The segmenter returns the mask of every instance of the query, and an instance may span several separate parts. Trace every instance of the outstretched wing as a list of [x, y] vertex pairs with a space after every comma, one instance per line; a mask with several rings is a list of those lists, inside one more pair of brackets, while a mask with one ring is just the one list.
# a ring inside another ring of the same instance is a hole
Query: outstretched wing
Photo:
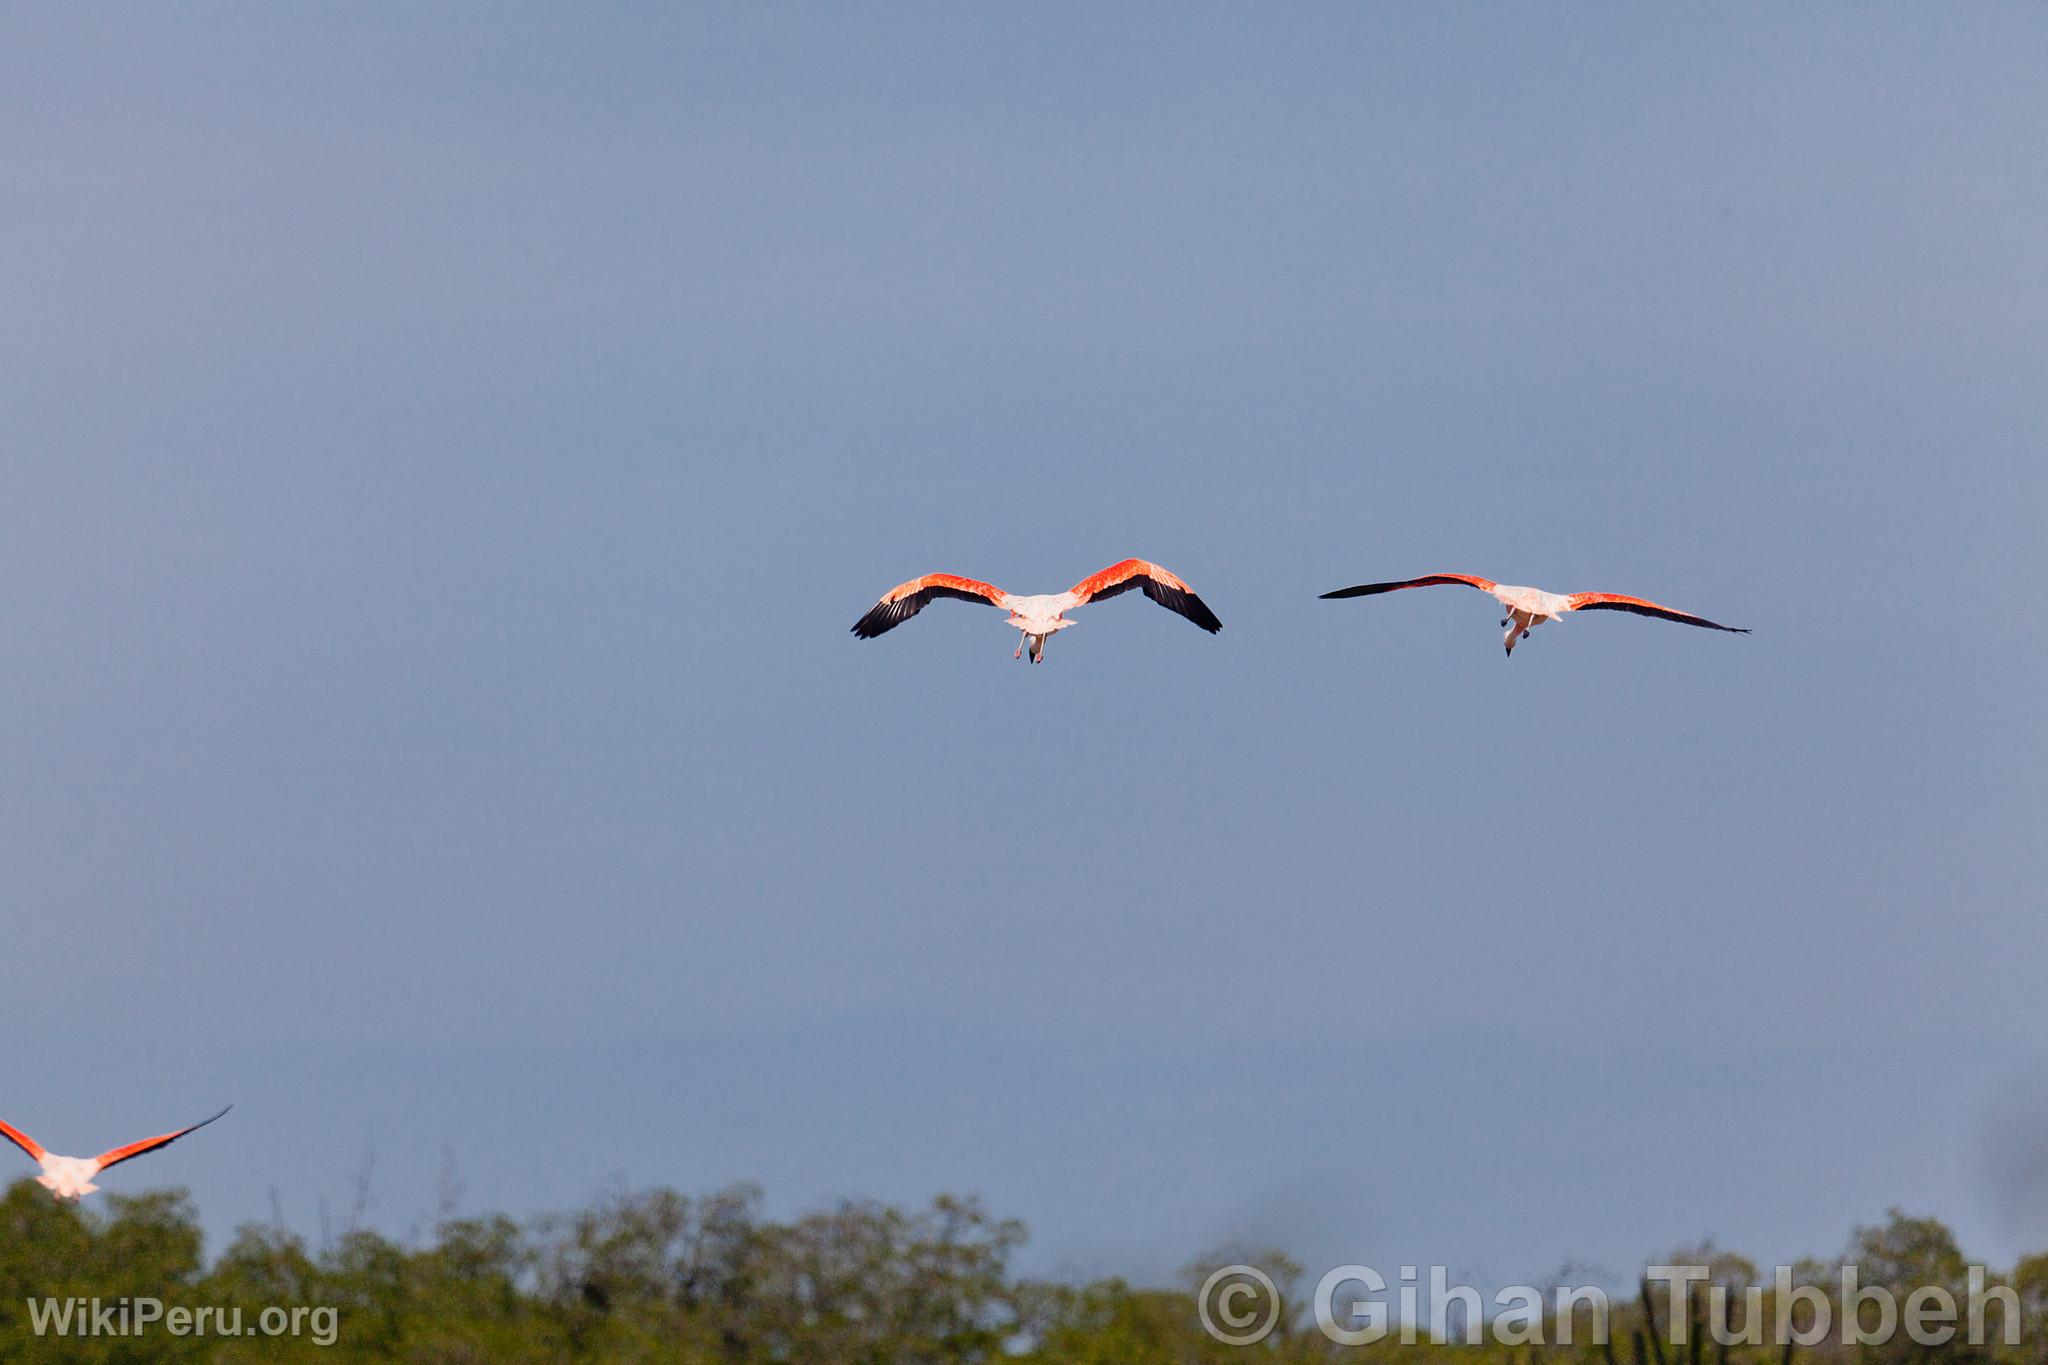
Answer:
[[1453, 573], [1437, 573], [1411, 579], [1354, 586], [1321, 594], [1320, 599], [1345, 599], [1379, 594], [1404, 589], [1436, 585], [1457, 584], [1469, 586], [1491, 593], [1497, 585], [1494, 581], [1477, 576]]
[[1161, 566], [1135, 558], [1122, 561], [1080, 581], [1069, 592], [1076, 606], [1107, 599], [1135, 588], [1142, 588], [1147, 597], [1211, 633], [1220, 632], [1221, 622], [1196, 593], [1182, 580]]
[[96, 1159], [98, 1167], [103, 1170], [115, 1164], [163, 1147], [190, 1133], [215, 1121], [231, 1109], [231, 1104], [211, 1117], [182, 1129], [112, 1149], [103, 1153]]
[[1677, 611], [1644, 599], [1620, 594], [1596, 593], [1573, 594], [1570, 599], [1570, 610], [1618, 610], [1640, 615], [1659, 618], [1693, 626], [1735, 633], [1750, 633], [1748, 629], [1726, 626], [1701, 617]]
[[883, 596], [850, 630], [861, 639], [874, 638], [909, 619], [938, 597], [983, 602], [1001, 606], [1006, 593], [988, 583], [943, 573], [927, 575], [899, 585]]
[[0, 1133], [19, 1147], [34, 1160], [40, 1162], [45, 1155], [45, 1149], [33, 1139], [24, 1133], [3, 1121], [0, 1121]]

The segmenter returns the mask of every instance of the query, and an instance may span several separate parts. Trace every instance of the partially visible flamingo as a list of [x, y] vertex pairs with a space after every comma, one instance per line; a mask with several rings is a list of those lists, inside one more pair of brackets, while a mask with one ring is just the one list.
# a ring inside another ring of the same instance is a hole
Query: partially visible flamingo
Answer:
[[1403, 589], [1435, 585], [1460, 584], [1480, 589], [1495, 598], [1509, 613], [1499, 623], [1506, 628], [1505, 651], [1510, 658], [1518, 639], [1526, 639], [1535, 624], [1561, 619], [1567, 612], [1591, 610], [1617, 610], [1732, 633], [1749, 633], [1748, 629], [1728, 626], [1662, 606], [1648, 600], [1620, 594], [1602, 593], [1553, 594], [1536, 588], [1499, 584], [1479, 576], [1453, 573], [1438, 573], [1412, 579], [1361, 585], [1321, 594], [1322, 599], [1342, 599], [1380, 594]]
[[67, 1198], [77, 1200], [97, 1190], [92, 1178], [109, 1167], [165, 1146], [221, 1117], [231, 1109], [232, 1104], [207, 1119], [179, 1130], [111, 1149], [93, 1158], [77, 1158], [50, 1153], [33, 1139], [1, 1120], [0, 1133], [17, 1145], [41, 1166], [43, 1173], [36, 1179], [60, 1201]]
[[1022, 637], [1013, 658], [1021, 657], [1028, 643], [1032, 663], [1040, 662], [1046, 637], [1075, 623], [1062, 614], [1089, 602], [1103, 600], [1140, 587], [1147, 597], [1213, 634], [1221, 629], [1221, 622], [1183, 580], [1156, 564], [1129, 558], [1084, 579], [1064, 593], [1032, 596], [1012, 595], [988, 583], [948, 574], [929, 574], [899, 585], [888, 592], [850, 629], [860, 639], [874, 638], [911, 618], [937, 597], [987, 602], [1011, 613], [1007, 623], [1021, 631]]

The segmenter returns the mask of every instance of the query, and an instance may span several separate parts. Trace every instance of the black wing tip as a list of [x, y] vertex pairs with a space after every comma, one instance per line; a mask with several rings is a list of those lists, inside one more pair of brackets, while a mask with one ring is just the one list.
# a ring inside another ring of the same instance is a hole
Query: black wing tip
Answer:
[[980, 593], [943, 586], [934, 585], [892, 601], [884, 600], [877, 603], [851, 628], [852, 633], [863, 639], [879, 636], [917, 614], [932, 600], [953, 599], [974, 602], [990, 602], [989, 598]]
[[148, 1144], [109, 1163], [103, 1169], [158, 1151], [225, 1116], [235, 1105], [231, 1102], [213, 1115], [154, 1140], [145, 1140]]
[[896, 610], [896, 604], [882, 602], [877, 604], [861, 617], [849, 630], [859, 639], [874, 639], [902, 622], [906, 615]]
[[1734, 627], [1725, 625], [1702, 618], [1679, 614], [1665, 615], [1663, 619], [1671, 620], [1683, 624], [1687, 624], [1729, 633], [1751, 633], [1750, 628]]
[[212, 1115], [178, 1131], [171, 1140], [174, 1141], [178, 1138], [188, 1135], [212, 1123], [225, 1116], [234, 1106], [232, 1102]]
[[1222, 622], [1199, 596], [1190, 589], [1170, 587], [1148, 577], [1144, 580], [1146, 597], [1180, 615], [1208, 633], [1215, 634], [1222, 629]]
[[1191, 592], [1187, 594], [1186, 608], [1182, 613], [1193, 623], [1212, 635], [1221, 631], [1222, 622], [1200, 597]]
[[1382, 594], [1404, 589], [1441, 585], [1462, 585], [1489, 592], [1498, 586], [1489, 580], [1474, 580], [1471, 576], [1447, 573], [1432, 573], [1416, 578], [1364, 584], [1336, 590], [1318, 595], [1323, 599], [1340, 599]]
[[1703, 628], [1732, 633], [1752, 633], [1750, 628], [1731, 627], [1703, 618], [1653, 605], [1640, 605], [1630, 602], [1590, 602], [1574, 610], [1613, 610]]

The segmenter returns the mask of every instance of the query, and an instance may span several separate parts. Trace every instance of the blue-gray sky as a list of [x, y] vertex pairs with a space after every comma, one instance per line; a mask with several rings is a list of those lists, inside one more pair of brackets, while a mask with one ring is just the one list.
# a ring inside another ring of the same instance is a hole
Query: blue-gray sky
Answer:
[[[212, 5], [0, 8], [0, 863], [6, 907], [4, 1115], [61, 1150], [89, 1150], [238, 1103], [230, 1119], [112, 1183], [188, 1183], [217, 1238], [272, 1209], [308, 1229], [373, 1151], [371, 1220], [399, 1234], [431, 1224], [447, 1154], [469, 1209], [549, 1210], [629, 1185], [764, 1182], [772, 1208], [971, 1191], [1032, 1224], [1031, 1269], [1160, 1277], [1219, 1241], [1282, 1241], [1308, 1262], [1439, 1262], [1493, 1277], [1632, 1261], [1708, 1235], [1764, 1259], [1829, 1250], [1892, 1203], [1943, 1217], [1993, 1259], [2048, 1244], [2048, 1074], [2042, 1070], [2042, 510], [2048, 506], [2048, 11], [2036, 6], [565, 7]], [[1050, 592], [1128, 553], [1169, 564], [1225, 619], [1215, 639], [1131, 596], [1089, 611], [1029, 670], [994, 612], [946, 602], [874, 644], [845, 630], [883, 588], [934, 569]], [[1615, 615], [1551, 625], [1504, 662], [1491, 603], [1452, 590], [1328, 604], [1324, 589], [1442, 568], [1556, 588], [1631, 590], [1756, 631], [1736, 638]]]

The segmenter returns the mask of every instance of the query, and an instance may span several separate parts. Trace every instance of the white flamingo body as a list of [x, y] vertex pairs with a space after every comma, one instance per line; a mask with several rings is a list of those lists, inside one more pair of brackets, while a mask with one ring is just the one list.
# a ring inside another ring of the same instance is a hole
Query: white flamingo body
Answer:
[[1033, 664], [1041, 661], [1045, 638], [1076, 623], [1064, 614], [1092, 601], [1103, 600], [1138, 587], [1146, 596], [1214, 634], [1222, 624], [1185, 582], [1160, 566], [1139, 559], [1126, 559], [1083, 580], [1062, 594], [1014, 595], [983, 581], [947, 574], [929, 574], [891, 588], [851, 629], [858, 638], [875, 638], [912, 617], [931, 601], [942, 597], [985, 602], [1009, 612], [1007, 623], [1023, 635], [1012, 658], [1021, 657], [1028, 646]]
[[1023, 596], [1007, 594], [996, 604], [1011, 613], [1007, 623], [1020, 630], [1027, 638], [1034, 637], [1042, 644], [1044, 637], [1077, 623], [1064, 617], [1062, 613], [1083, 604], [1072, 592], [1058, 594]]
[[111, 1149], [93, 1158], [72, 1157], [50, 1152], [26, 1134], [0, 1120], [0, 1135], [11, 1141], [37, 1162], [42, 1173], [35, 1179], [59, 1200], [78, 1200], [98, 1190], [93, 1178], [107, 1168], [167, 1145], [181, 1137], [218, 1119], [228, 1111], [232, 1104], [209, 1118], [185, 1128]]
[[47, 1154], [39, 1162], [43, 1173], [37, 1177], [37, 1182], [52, 1192], [56, 1198], [76, 1200], [99, 1189], [92, 1181], [101, 1169], [96, 1159]]
[[1493, 597], [1508, 612], [1499, 624], [1507, 628], [1504, 640], [1506, 654], [1510, 657], [1519, 639], [1525, 639], [1536, 624], [1560, 619], [1577, 610], [1618, 610], [1719, 631], [1749, 633], [1746, 628], [1729, 627], [1640, 598], [1614, 593], [1556, 594], [1532, 587], [1501, 584], [1475, 575], [1438, 573], [1413, 579], [1361, 585], [1320, 595], [1327, 600], [1373, 595], [1415, 587], [1456, 584], [1478, 588]]

